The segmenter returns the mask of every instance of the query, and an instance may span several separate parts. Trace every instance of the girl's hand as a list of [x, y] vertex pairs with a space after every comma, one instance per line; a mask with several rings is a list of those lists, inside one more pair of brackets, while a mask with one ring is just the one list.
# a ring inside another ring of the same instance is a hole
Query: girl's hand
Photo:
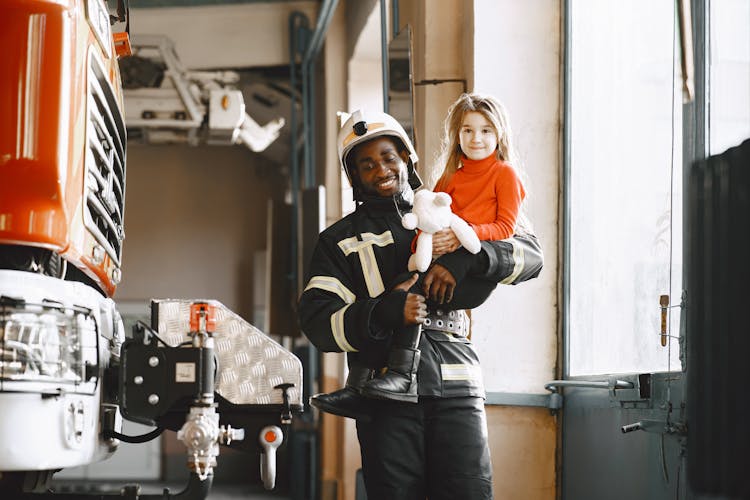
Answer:
[[458, 249], [461, 245], [453, 230], [449, 228], [433, 233], [433, 247], [432, 251], [434, 257], [438, 257], [444, 254], [453, 252]]
[[407, 292], [407, 296], [405, 301], [403, 313], [404, 319], [404, 326], [414, 325], [423, 323], [427, 315], [427, 309], [425, 299], [422, 295], [408, 292], [417, 281], [420, 276], [415, 273], [410, 278], [394, 287], [394, 289], [402, 290]]

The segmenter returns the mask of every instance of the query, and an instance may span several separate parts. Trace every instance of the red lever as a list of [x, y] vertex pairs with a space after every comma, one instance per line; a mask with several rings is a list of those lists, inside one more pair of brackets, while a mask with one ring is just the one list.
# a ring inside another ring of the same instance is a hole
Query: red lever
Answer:
[[216, 307], [210, 304], [201, 302], [191, 304], [190, 309], [190, 330], [194, 332], [202, 331], [211, 332], [215, 331], [216, 327]]

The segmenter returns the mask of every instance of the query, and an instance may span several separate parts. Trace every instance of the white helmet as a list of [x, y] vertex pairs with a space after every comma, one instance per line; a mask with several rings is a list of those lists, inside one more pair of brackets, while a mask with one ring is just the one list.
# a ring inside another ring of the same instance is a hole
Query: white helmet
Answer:
[[422, 186], [422, 182], [416, 171], [415, 166], [418, 161], [418, 156], [408, 135], [398, 121], [388, 114], [381, 112], [369, 113], [365, 114], [361, 109], [353, 112], [340, 129], [337, 140], [339, 160], [351, 186], [357, 189], [353, 183], [349, 167], [346, 164], [346, 158], [355, 146], [379, 136], [389, 136], [399, 139], [408, 151], [409, 157], [407, 168], [409, 183], [413, 190]]

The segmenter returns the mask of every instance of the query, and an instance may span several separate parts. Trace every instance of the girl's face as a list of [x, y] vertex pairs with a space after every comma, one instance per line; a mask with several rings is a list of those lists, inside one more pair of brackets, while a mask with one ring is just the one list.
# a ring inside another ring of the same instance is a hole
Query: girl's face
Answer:
[[472, 160], [482, 160], [494, 154], [498, 144], [497, 134], [492, 124], [486, 119], [482, 113], [475, 111], [469, 111], [464, 113], [459, 132], [459, 141], [461, 149], [466, 156]]

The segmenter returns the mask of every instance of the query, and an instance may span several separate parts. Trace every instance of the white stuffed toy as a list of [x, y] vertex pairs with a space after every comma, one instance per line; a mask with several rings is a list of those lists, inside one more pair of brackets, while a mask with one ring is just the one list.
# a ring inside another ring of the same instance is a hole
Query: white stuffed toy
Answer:
[[405, 214], [402, 218], [402, 224], [404, 228], [421, 230], [417, 240], [415, 253], [410, 257], [408, 264], [408, 271], [416, 270], [423, 272], [427, 270], [432, 260], [432, 251], [433, 233], [450, 227], [463, 247], [473, 254], [479, 253], [481, 247], [480, 240], [472, 228], [462, 219], [453, 213], [450, 207], [452, 201], [449, 194], [442, 192], [435, 193], [427, 190], [421, 190], [415, 193], [412, 212]]

